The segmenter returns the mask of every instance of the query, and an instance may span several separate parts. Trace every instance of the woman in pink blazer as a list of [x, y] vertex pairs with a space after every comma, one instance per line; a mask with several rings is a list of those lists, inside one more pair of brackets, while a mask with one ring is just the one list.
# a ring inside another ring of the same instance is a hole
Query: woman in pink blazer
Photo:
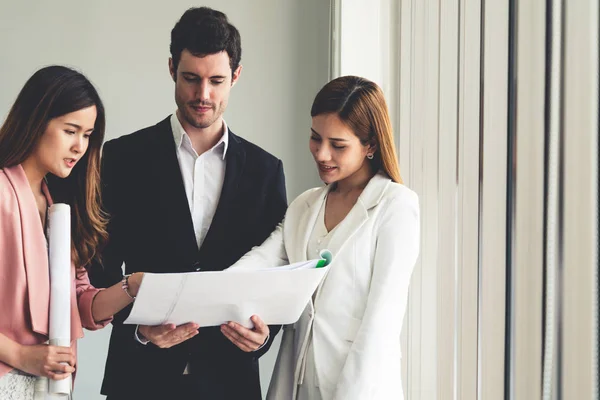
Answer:
[[[96, 251], [107, 238], [106, 217], [100, 210], [99, 179], [100, 148], [104, 138], [105, 120], [103, 105], [93, 85], [81, 74], [66, 67], [50, 66], [37, 71], [27, 82], [19, 94], [0, 130], [0, 399], [32, 399], [35, 379], [41, 376], [57, 380], [64, 379], [76, 371], [76, 339], [83, 337], [82, 327], [92, 330], [101, 328], [110, 322], [113, 314], [132, 302], [141, 283], [142, 273], [126, 277], [123, 282], [101, 291], [90, 285], [85, 267], [96, 255]], [[47, 346], [49, 327], [49, 275], [47, 241], [45, 234], [47, 211], [53, 201], [70, 204], [72, 224], [71, 233], [72, 274], [71, 305], [71, 347]]]

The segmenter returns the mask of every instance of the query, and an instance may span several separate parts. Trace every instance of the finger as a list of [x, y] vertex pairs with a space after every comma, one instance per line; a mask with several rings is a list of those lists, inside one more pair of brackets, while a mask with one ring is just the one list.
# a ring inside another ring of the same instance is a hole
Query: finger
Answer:
[[192, 329], [189, 327], [184, 327], [182, 326], [177, 328], [177, 329], [162, 336], [160, 341], [155, 344], [162, 348], [169, 348], [185, 341], [198, 334], [198, 329]]
[[269, 328], [259, 316], [255, 315], [251, 316], [251, 320], [254, 324], [254, 330], [268, 335], [269, 331]]
[[74, 366], [76, 361], [75, 357], [71, 354], [66, 354], [62, 353], [64, 354], [58, 354], [53, 357], [52, 358], [53, 361], [57, 363], [66, 363], [72, 367]]
[[57, 379], [64, 379], [64, 377], [68, 376], [73, 373], [76, 369], [72, 367], [67, 364], [52, 363], [48, 363], [43, 366], [42, 371], [43, 376], [49, 377], [53, 374], [62, 376], [62, 378]]
[[244, 352], [249, 352], [253, 351], [252, 349], [245, 344], [239, 341], [237, 336], [233, 335], [231, 330], [226, 326], [222, 326], [221, 330], [225, 337]]
[[234, 322], [230, 322], [226, 325], [230, 328], [242, 338], [244, 338], [249, 341], [253, 343], [262, 344], [266, 335], [264, 336], [260, 333], [246, 328]]
[[199, 325], [195, 323], [188, 323], [186, 324], [185, 324], [178, 326], [175, 330], [180, 332], [183, 331], [189, 332], [196, 331], [199, 329]]
[[176, 325], [174, 324], [163, 324], [165, 325], [151, 326], [150, 328], [150, 332], [155, 335], [158, 336], [162, 336], [169, 333], [176, 329]]
[[165, 332], [162, 336], [165, 340], [171, 340], [171, 338], [175, 337], [179, 337], [183, 335], [189, 331], [189, 329], [184, 325], [180, 326], [176, 326], [172, 329]]
[[197, 323], [189, 322], [190, 323], [183, 324], [178, 326], [177, 328], [183, 328], [196, 330], [200, 327], [199, 326]]
[[198, 331], [195, 329], [191, 329], [187, 330], [183, 330], [179, 331], [171, 336], [170, 341], [173, 345], [175, 345], [187, 340], [194, 336], [198, 334]]
[[167, 337], [169, 333], [176, 329], [176, 326], [173, 324], [167, 324], [163, 325], [153, 326], [148, 326], [143, 330], [141, 331], [144, 336], [152, 342], [158, 346], [158, 343], [163, 342], [165, 337]]
[[174, 345], [176, 345], [186, 341], [197, 335], [199, 332], [196, 330], [192, 330], [180, 338]]
[[187, 325], [182, 325], [164, 335], [163, 338], [165, 341], [174, 342], [180, 342], [182, 338], [194, 332], [198, 332], [196, 327], [195, 329], [193, 325], [189, 325], [185, 324]]
[[56, 346], [49, 346], [50, 350], [55, 352], [57, 354], [72, 354], [72, 350], [70, 347]]
[[148, 338], [157, 338], [175, 329], [175, 324], [164, 324], [166, 325], [148, 326], [140, 326], [142, 334]]
[[71, 373], [58, 373], [51, 371], [50, 371], [45, 375], [49, 378], [53, 380], [61, 380], [65, 379], [71, 375]]
[[48, 366], [49, 370], [56, 373], [61, 373], [63, 374], [67, 373], [69, 374], [75, 371], [75, 368], [68, 364], [58, 363], [53, 363]]
[[[243, 347], [248, 349], [247, 351], [252, 351], [256, 350], [259, 346], [259, 344], [252, 340], [248, 339], [242, 335], [237, 331], [229, 326], [225, 326], [225, 331], [233, 338], [235, 342], [239, 344], [238, 347], [242, 348]], [[241, 327], [244, 329], [246, 328]]]

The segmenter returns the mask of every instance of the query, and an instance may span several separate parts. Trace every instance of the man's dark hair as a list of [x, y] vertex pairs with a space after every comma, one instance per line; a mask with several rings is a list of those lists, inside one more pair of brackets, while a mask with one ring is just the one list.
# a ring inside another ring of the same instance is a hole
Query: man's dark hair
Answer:
[[199, 8], [191, 8], [186, 11], [171, 31], [171, 39], [170, 50], [175, 73], [177, 70], [182, 51], [186, 49], [195, 56], [200, 57], [221, 52], [226, 51], [229, 57], [232, 73], [238, 68], [241, 58], [241, 40], [239, 32], [228, 20], [225, 14], [207, 7], [201, 7]]

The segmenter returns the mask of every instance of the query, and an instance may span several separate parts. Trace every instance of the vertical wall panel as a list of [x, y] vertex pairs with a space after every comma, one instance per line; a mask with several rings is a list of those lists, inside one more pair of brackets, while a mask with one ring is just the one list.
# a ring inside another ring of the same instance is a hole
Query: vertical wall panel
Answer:
[[437, 399], [438, 375], [439, 361], [437, 355], [440, 344], [437, 333], [440, 326], [438, 319], [440, 314], [438, 299], [438, 282], [439, 266], [438, 261], [439, 245], [438, 172], [439, 156], [438, 136], [439, 46], [439, 3], [435, 1], [420, 2], [417, 7], [423, 7], [422, 33], [424, 38], [421, 69], [423, 71], [422, 94], [420, 109], [421, 129], [417, 132], [422, 138], [422, 166], [424, 178], [421, 205], [427, 212], [422, 217], [422, 238], [423, 244], [428, 250], [421, 253], [422, 265], [422, 311], [425, 316], [431, 316], [422, 320], [422, 339], [424, 343], [422, 350], [422, 399]]
[[507, 394], [511, 399], [526, 400], [541, 398], [542, 326], [544, 223], [544, 149], [545, 43], [545, 0], [533, 0], [526, 2], [520, 2], [515, 16], [518, 34], [516, 38], [516, 104], [510, 104], [516, 111], [515, 117], [516, 139], [511, 169], [511, 183], [514, 189], [514, 214], [509, 216], [512, 233], [512, 255], [513, 297], [512, 324], [514, 331], [514, 340], [509, 351], [511, 367], [510, 377], [512, 392]]
[[458, 371], [456, 367], [457, 356], [456, 347], [458, 336], [456, 329], [457, 313], [457, 292], [455, 282], [457, 270], [457, 234], [456, 230], [457, 218], [457, 158], [458, 100], [459, 18], [459, 0], [440, 1], [439, 62], [439, 124], [437, 128], [439, 138], [438, 201], [439, 224], [438, 239], [439, 250], [437, 259], [438, 275], [438, 351], [437, 355], [438, 377], [438, 398], [447, 399], [456, 398], [456, 378]]
[[480, 149], [480, 225], [480, 279], [479, 298], [480, 302], [479, 315], [479, 371], [478, 398], [487, 400], [504, 399], [504, 347], [505, 329], [497, 329], [504, 326], [505, 305], [506, 225], [507, 158], [508, 88], [508, 0], [484, 1], [482, 49], [483, 71], [482, 125]]
[[[398, 86], [394, 88], [398, 95], [398, 104], [396, 109], [392, 109], [392, 119], [396, 121], [395, 126], [399, 127], [396, 133], [400, 168], [404, 182], [410, 188], [414, 179], [410, 166], [410, 152], [411, 100], [412, 62], [411, 64], [413, 25], [412, 0], [401, 0], [399, 14], [400, 23], [399, 28], [400, 32], [398, 37], [400, 58], [398, 64], [398, 71], [399, 77]], [[405, 397], [414, 399], [413, 390], [419, 386], [420, 378], [420, 297], [412, 295], [420, 278], [415, 270], [413, 274], [403, 330], [405, 338], [403, 349], [403, 382]], [[399, 90], [400, 86], [404, 90]]]
[[563, 243], [562, 306], [563, 322], [561, 379], [562, 399], [597, 399], [597, 350], [598, 334], [597, 329], [598, 297], [598, 174], [599, 48], [598, 36], [600, 15], [597, 1], [565, 1], [564, 22], [564, 67], [563, 84], [564, 102], [563, 106], [564, 170], [562, 177], [564, 205], [563, 221]]
[[477, 0], [461, 0], [460, 63], [458, 148], [459, 146], [458, 203], [458, 236], [459, 240], [458, 251], [458, 319], [457, 332], [459, 340], [457, 349], [459, 370], [457, 385], [458, 400], [477, 399], [477, 345], [478, 281], [479, 205], [479, 140], [480, 118], [480, 51], [481, 29], [481, 2]]

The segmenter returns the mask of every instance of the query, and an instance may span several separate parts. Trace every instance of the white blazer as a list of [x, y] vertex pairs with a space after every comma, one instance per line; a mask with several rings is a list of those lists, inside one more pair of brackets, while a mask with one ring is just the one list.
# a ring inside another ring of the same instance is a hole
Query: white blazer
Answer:
[[[349, 213], [337, 227], [329, 247], [333, 257], [328, 273], [316, 291], [314, 303], [310, 302], [297, 322], [284, 327], [282, 342], [266, 399], [281, 400], [295, 400], [297, 385], [302, 381], [304, 365], [303, 361], [311, 332], [314, 350], [315, 368], [323, 400], [403, 399], [401, 380], [401, 350], [400, 333], [406, 306], [410, 277], [419, 252], [419, 210], [417, 194], [380, 173], [372, 178]], [[231, 268], [262, 268], [266, 265], [282, 265], [306, 260], [308, 241], [329, 187], [309, 189], [294, 200], [288, 209], [284, 220], [262, 245], [254, 248], [237, 262]]]

